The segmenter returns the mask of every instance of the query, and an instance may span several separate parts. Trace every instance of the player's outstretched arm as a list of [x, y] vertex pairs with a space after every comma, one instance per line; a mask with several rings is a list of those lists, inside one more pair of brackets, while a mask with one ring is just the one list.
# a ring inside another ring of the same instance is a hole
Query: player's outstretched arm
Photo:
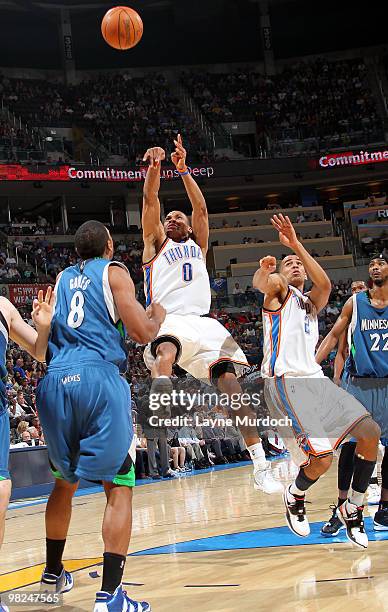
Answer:
[[320, 345], [315, 357], [317, 363], [320, 363], [325, 360], [336, 346], [340, 338], [346, 331], [352, 319], [353, 305], [352, 298], [349, 299], [344, 306], [340, 315], [332, 329]]
[[186, 158], [187, 154], [186, 150], [183, 146], [181, 135], [179, 134], [174, 142], [176, 149], [171, 155], [171, 159], [181, 176], [188, 196], [192, 206], [192, 227], [196, 242], [200, 247], [205, 256], [208, 249], [209, 233], [209, 227], [208, 214], [206, 202], [201, 190], [194, 179], [189, 172], [186, 163]]
[[38, 298], [33, 302], [32, 318], [35, 325], [36, 329], [33, 328], [24, 321], [15, 307], [9, 301], [8, 304], [10, 319], [10, 329], [9, 334], [10, 338], [25, 350], [38, 361], [43, 362], [45, 360], [53, 312], [54, 298], [54, 294], [51, 287], [49, 287], [44, 297], [42, 290], [38, 291]]
[[318, 312], [325, 307], [329, 299], [332, 287], [329, 278], [321, 266], [317, 262], [308, 252], [297, 238], [295, 230], [288, 216], [285, 217], [281, 214], [272, 216], [271, 223], [279, 233], [279, 238], [280, 242], [292, 250], [299, 257], [303, 264], [307, 274], [312, 282], [313, 286], [309, 294], [309, 298], [316, 308]]
[[155, 302], [147, 313], [135, 297], [135, 290], [133, 282], [129, 274], [123, 268], [110, 265], [108, 273], [109, 283], [111, 288], [114, 300], [119, 316], [127, 330], [129, 336], [139, 344], [146, 344], [154, 340], [165, 318], [165, 309], [160, 305]]
[[253, 287], [261, 292], [265, 295], [265, 300], [266, 306], [271, 307], [266, 303], [272, 300], [276, 300], [281, 304], [282, 304], [287, 295], [288, 287], [286, 279], [280, 274], [276, 274], [276, 259], [272, 256], [266, 256], [260, 260], [260, 267], [256, 272], [253, 278]]
[[144, 261], [146, 262], [153, 258], [158, 251], [165, 238], [164, 228], [161, 222], [161, 216], [159, 196], [160, 184], [160, 175], [161, 163], [165, 158], [165, 153], [163, 149], [159, 147], [155, 147], [147, 150], [142, 161], [149, 161], [149, 166], [146, 177], [143, 192], [142, 225], [143, 230], [144, 252]]

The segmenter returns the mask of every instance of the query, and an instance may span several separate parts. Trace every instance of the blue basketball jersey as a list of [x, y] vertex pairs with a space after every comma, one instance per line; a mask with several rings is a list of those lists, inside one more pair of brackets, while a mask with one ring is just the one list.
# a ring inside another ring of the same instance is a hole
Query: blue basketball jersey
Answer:
[[116, 365], [122, 373], [126, 371], [127, 363], [127, 351], [125, 345], [125, 330], [116, 310], [108, 279], [109, 265], [118, 265], [127, 270], [123, 264], [99, 258], [90, 260], [67, 268], [61, 273], [55, 288], [56, 300], [48, 346], [47, 362], [50, 368], [64, 368], [78, 364], [96, 362], [108, 362]]
[[376, 308], [370, 302], [368, 292], [361, 292], [353, 296], [353, 314], [350, 329], [349, 356], [347, 368], [351, 375], [360, 377], [383, 378], [388, 377], [388, 306], [384, 308]]
[[8, 403], [7, 399], [6, 386], [7, 373], [6, 364], [6, 352], [8, 341], [8, 325], [4, 317], [0, 311], [0, 415], [7, 411]]

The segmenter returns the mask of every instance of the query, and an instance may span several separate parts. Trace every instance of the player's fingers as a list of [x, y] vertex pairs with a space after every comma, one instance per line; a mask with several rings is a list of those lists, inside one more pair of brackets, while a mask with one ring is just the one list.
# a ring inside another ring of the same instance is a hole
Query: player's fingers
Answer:
[[144, 155], [143, 157], [143, 161], [147, 161], [148, 158], [149, 160], [150, 154], [150, 150], [148, 149]]
[[52, 288], [53, 287], [49, 286], [46, 292], [45, 298], [45, 302], [48, 304], [50, 304], [52, 295]]
[[177, 138], [178, 142], [182, 145], [182, 139], [181, 134], [178, 134]]
[[42, 303], [43, 301], [43, 290], [39, 290], [38, 292], [37, 299], [39, 303]]

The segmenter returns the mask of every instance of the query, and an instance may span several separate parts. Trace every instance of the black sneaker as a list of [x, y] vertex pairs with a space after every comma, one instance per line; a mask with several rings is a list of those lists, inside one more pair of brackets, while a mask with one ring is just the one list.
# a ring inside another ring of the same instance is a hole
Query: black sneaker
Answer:
[[333, 537], [337, 535], [341, 530], [345, 529], [345, 527], [337, 515], [337, 505], [331, 505], [330, 508], [332, 511], [332, 515], [328, 522], [325, 523], [321, 529], [321, 534], [326, 537]]
[[375, 515], [374, 518], [374, 525], [373, 523], [374, 530], [381, 531], [388, 531], [388, 508], [383, 508], [382, 504], [380, 504], [378, 510]]

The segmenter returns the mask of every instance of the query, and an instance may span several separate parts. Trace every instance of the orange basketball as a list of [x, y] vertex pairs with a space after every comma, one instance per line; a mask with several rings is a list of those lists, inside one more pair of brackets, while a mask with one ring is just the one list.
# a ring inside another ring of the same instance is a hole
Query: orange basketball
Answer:
[[132, 8], [120, 6], [109, 9], [103, 18], [101, 25], [101, 29], [104, 40], [112, 47], [119, 50], [126, 50], [134, 47], [141, 40], [143, 33], [143, 23], [141, 18], [137, 12]]

